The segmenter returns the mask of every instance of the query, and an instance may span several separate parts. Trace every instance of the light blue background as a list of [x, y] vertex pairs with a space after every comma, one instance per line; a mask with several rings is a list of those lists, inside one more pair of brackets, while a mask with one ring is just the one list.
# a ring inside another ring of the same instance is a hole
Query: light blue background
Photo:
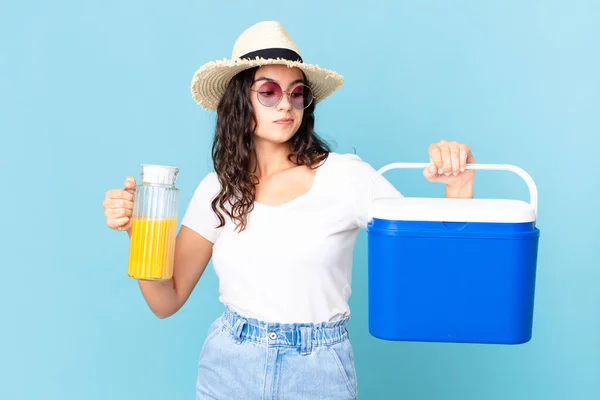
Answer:
[[[141, 163], [175, 164], [182, 170], [178, 183], [184, 208], [198, 182], [210, 169], [210, 147], [215, 117], [194, 104], [188, 87], [193, 73], [203, 62], [229, 57], [234, 40], [247, 27], [265, 18], [280, 20], [299, 45], [305, 60], [344, 74], [345, 87], [317, 108], [317, 130], [341, 152], [356, 152], [377, 168], [394, 161], [427, 161], [427, 145], [444, 138], [470, 144], [478, 162], [515, 164], [530, 172], [540, 189], [539, 225], [541, 232], [533, 341], [512, 347], [482, 345], [384, 342], [370, 337], [367, 330], [366, 233], [360, 233], [355, 252], [352, 332], [362, 399], [600, 399], [600, 191], [598, 186], [600, 137], [600, 7], [598, 1], [460, 1], [338, 2], [242, 2], [108, 0], [103, 2], [21, 0], [0, 3], [0, 150], [2, 227], [0, 231], [2, 327], [0, 331], [0, 399], [193, 399], [197, 357], [209, 324], [221, 311], [214, 272], [209, 268], [185, 307], [175, 316], [160, 321], [148, 309], [134, 281], [126, 277], [127, 236], [107, 229], [101, 205], [106, 190], [120, 186], [127, 175], [138, 176]], [[483, 197], [527, 199], [526, 185], [509, 172], [479, 172], [475, 195]], [[387, 177], [408, 196], [442, 196], [443, 187], [425, 182], [419, 171], [391, 171]]]

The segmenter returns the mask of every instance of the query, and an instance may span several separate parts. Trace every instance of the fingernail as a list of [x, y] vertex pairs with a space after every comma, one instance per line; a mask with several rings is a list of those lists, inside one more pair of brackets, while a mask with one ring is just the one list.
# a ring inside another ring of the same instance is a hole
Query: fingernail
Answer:
[[458, 175], [458, 172], [453, 172], [453, 175], [456, 176]]
[[438, 170], [438, 174], [443, 174], [444, 171], [443, 168], [441, 168]]
[[429, 172], [434, 173], [436, 171], [436, 167], [433, 165], [432, 164], [429, 168]]
[[452, 175], [448, 172], [444, 174], [446, 175], [444, 176], [448, 176]]
[[465, 171], [465, 168], [461, 168], [460, 171], [463, 172]]

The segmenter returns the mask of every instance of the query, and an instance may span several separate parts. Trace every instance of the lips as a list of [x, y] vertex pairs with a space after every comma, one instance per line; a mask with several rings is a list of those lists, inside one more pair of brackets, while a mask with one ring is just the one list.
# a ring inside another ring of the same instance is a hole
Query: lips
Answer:
[[274, 123], [286, 124], [291, 123], [293, 120], [289, 118], [281, 118], [283, 119], [279, 119], [273, 122], [276, 122]]

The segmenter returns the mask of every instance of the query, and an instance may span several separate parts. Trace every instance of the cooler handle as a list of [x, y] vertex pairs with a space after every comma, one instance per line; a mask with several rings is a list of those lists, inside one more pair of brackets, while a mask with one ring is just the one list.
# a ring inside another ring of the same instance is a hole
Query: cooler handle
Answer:
[[[535, 215], [537, 219], [537, 203], [538, 195], [537, 188], [533, 179], [526, 171], [519, 167], [508, 164], [467, 164], [465, 169], [482, 170], [502, 170], [514, 172], [522, 178], [526, 183], [528, 187], [530, 196], [530, 203], [534, 210]], [[418, 168], [423, 169], [433, 164], [429, 163], [416, 163], [407, 162], [403, 163], [393, 163], [386, 165], [378, 170], [373, 178], [371, 185], [369, 187], [369, 204], [371, 204], [373, 200], [372, 195], [373, 184], [378, 177], [389, 170], [394, 169]]]

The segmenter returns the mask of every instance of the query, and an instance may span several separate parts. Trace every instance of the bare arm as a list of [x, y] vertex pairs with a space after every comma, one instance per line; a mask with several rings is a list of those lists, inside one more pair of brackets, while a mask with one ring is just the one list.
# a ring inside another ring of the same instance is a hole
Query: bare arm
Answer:
[[160, 318], [166, 318], [176, 313], [185, 303], [204, 272], [212, 254], [213, 244], [202, 236], [185, 226], [182, 226], [176, 238], [173, 276], [170, 280], [159, 282], [139, 280], [139, 286], [148, 305], [154, 314]]
[[[173, 278], [167, 281], [147, 281], [139, 280], [139, 286], [146, 302], [154, 314], [160, 318], [166, 318], [176, 313], [185, 303], [205, 270], [212, 255], [213, 244], [199, 234], [185, 226], [181, 226], [176, 238], [174, 254], [174, 261]], [[131, 220], [135, 188], [135, 181], [132, 177], [128, 177], [124, 184], [125, 189], [112, 189], [107, 192], [103, 204], [107, 224], [110, 228], [115, 229], [122, 227], [127, 230], [130, 239], [131, 237]]]

